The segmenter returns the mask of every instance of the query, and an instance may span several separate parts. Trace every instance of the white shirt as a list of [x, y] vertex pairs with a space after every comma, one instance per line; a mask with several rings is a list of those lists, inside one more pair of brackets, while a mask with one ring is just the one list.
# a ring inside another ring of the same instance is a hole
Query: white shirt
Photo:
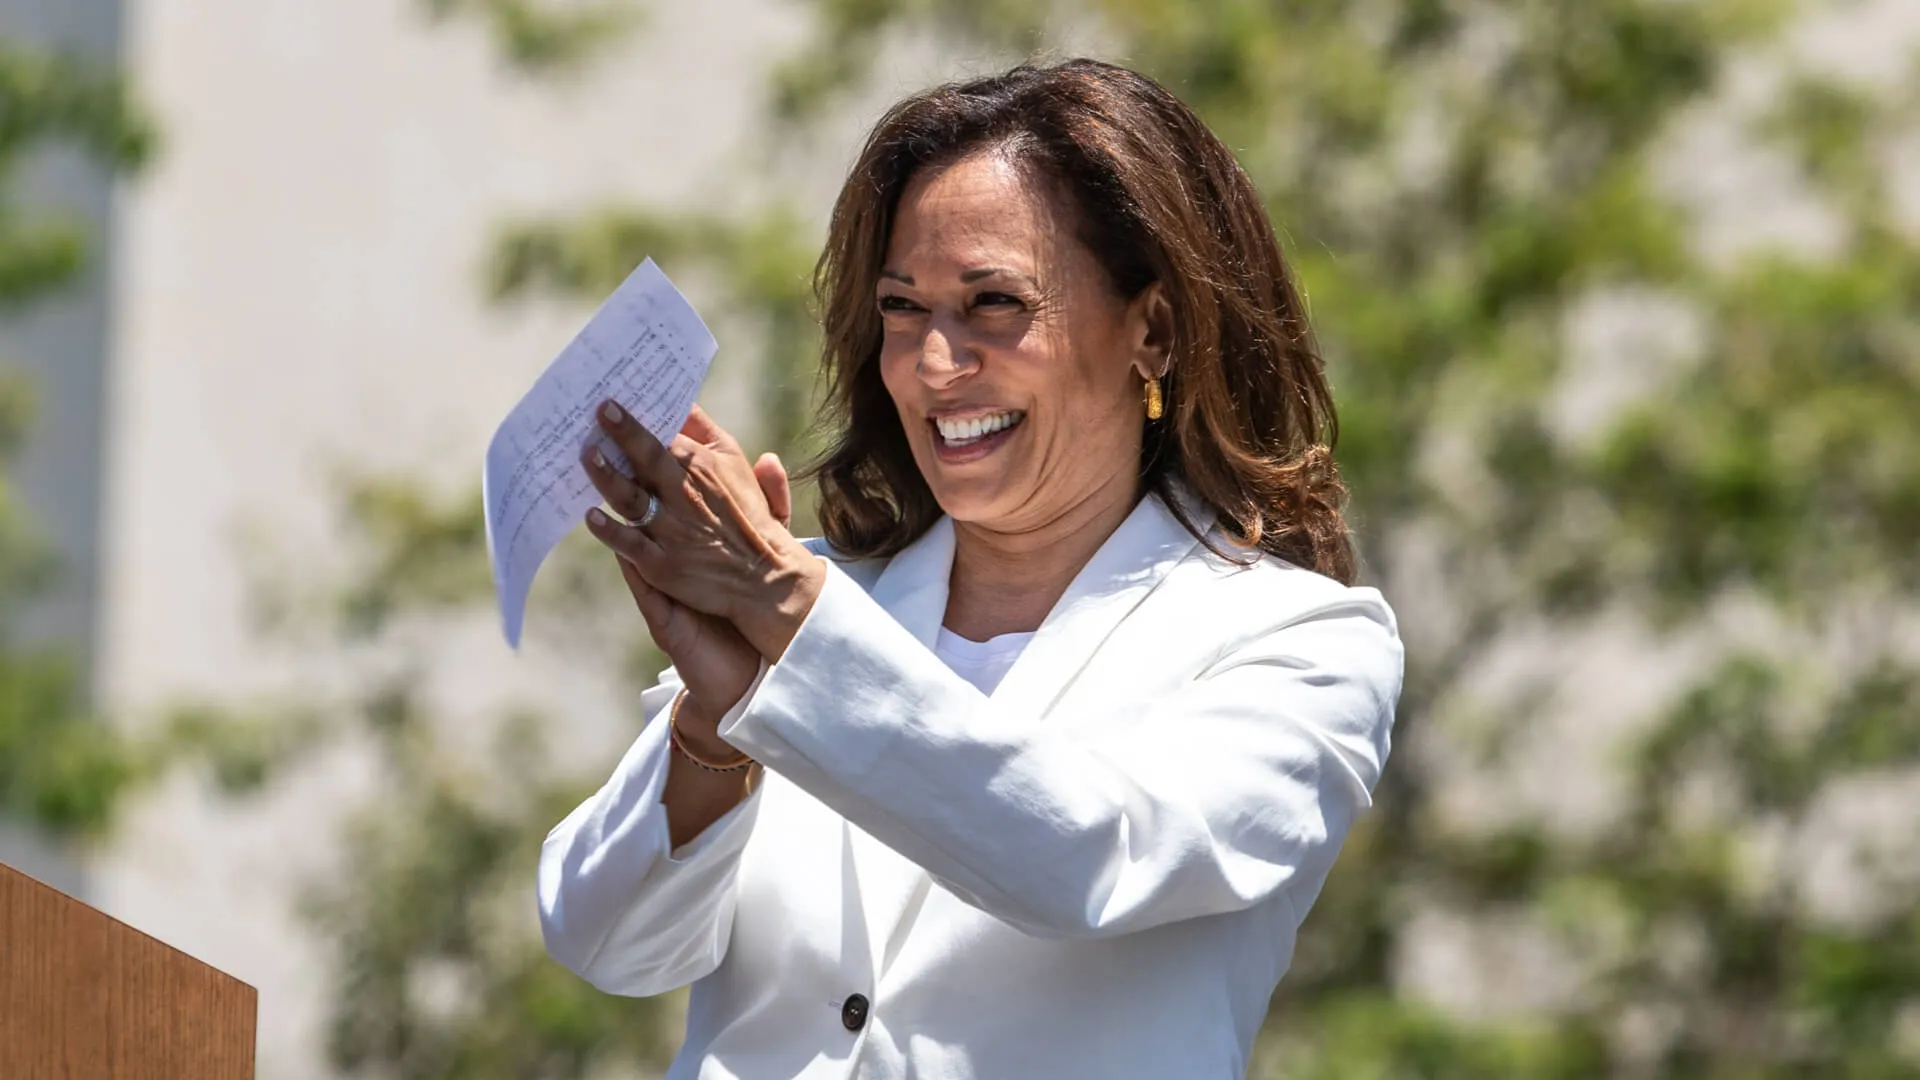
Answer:
[[606, 992], [641, 996], [690, 985], [686, 1039], [669, 1079], [1239, 1079], [1303, 920], [1384, 765], [1403, 658], [1392, 614], [1381, 596], [1269, 559], [1236, 566], [1205, 550], [1156, 498], [1146, 498], [1088, 563], [991, 692], [985, 694], [935, 656], [954, 547], [947, 520], [890, 561], [838, 562], [792, 643], [721, 723], [721, 735], [767, 768], [755, 792], [688, 844], [671, 852], [660, 793], [671, 762], [663, 711], [680, 686], [671, 672], [641, 698], [648, 722], [605, 786], [552, 830], [542, 852], [537, 890], [550, 954]]
[[1033, 632], [1020, 632], [997, 635], [985, 642], [977, 642], [959, 635], [941, 625], [934, 648], [935, 654], [952, 671], [984, 694], [991, 695], [1033, 636]]

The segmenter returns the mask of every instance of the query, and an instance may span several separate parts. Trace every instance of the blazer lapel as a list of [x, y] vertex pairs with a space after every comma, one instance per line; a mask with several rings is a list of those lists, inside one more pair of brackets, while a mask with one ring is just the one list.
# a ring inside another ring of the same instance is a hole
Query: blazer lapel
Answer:
[[[848, 822], [849, 837], [859, 888], [859, 895], [877, 981], [889, 965], [911, 920], [906, 917], [921, 904], [931, 881], [924, 870]], [[943, 516], [925, 535], [893, 558], [875, 582], [869, 595], [932, 652], [947, 604], [954, 545], [953, 523]]]
[[951, 519], [942, 517], [920, 538], [892, 558], [870, 590], [870, 597], [930, 650], [935, 646], [946, 608], [954, 549], [954, 531]]

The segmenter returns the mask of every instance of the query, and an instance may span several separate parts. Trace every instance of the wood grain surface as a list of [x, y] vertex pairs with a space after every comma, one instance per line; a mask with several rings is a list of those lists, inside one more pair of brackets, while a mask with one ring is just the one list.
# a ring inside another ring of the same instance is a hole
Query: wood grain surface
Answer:
[[256, 989], [0, 863], [0, 1080], [253, 1080], [257, 998]]

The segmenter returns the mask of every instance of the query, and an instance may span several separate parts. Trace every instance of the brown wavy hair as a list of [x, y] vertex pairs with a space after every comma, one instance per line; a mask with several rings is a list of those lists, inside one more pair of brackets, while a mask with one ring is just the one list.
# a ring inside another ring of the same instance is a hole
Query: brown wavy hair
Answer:
[[1080, 239], [1103, 265], [1118, 296], [1130, 299], [1156, 281], [1163, 284], [1175, 320], [1164, 417], [1145, 423], [1140, 475], [1195, 535], [1205, 538], [1176, 495], [1181, 486], [1208, 505], [1244, 548], [1257, 549], [1348, 584], [1356, 574], [1354, 554], [1342, 512], [1346, 496], [1331, 451], [1337, 432], [1336, 411], [1304, 309], [1257, 191], [1232, 154], [1190, 109], [1155, 81], [1125, 68], [1081, 58], [1052, 66], [1023, 65], [991, 77], [945, 85], [910, 97], [892, 108], [874, 127], [838, 198], [813, 283], [823, 319], [827, 449], [807, 471], [819, 484], [822, 533], [838, 550], [857, 557], [893, 555], [923, 534], [943, 513], [917, 467], [878, 367], [883, 330], [873, 297], [900, 197], [915, 173], [986, 149], [1003, 153], [1052, 183], [1072, 212]]

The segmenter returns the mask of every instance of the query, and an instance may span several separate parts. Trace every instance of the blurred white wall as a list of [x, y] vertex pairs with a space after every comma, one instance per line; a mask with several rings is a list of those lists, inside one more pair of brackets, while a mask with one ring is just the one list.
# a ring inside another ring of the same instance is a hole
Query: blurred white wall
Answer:
[[[165, 153], [119, 205], [99, 686], [107, 703], [136, 723], [185, 698], [244, 699], [288, 684], [288, 657], [258, 646], [247, 612], [249, 567], [264, 546], [294, 574], [320, 582], [329, 568], [332, 479], [340, 469], [419, 473], [454, 491], [472, 484], [493, 426], [583, 319], [587, 309], [487, 309], [479, 275], [493, 226], [509, 214], [579, 210], [615, 200], [692, 205], [728, 184], [742, 138], [754, 129], [766, 65], [801, 33], [792, 6], [773, 0], [655, 3], [641, 32], [575, 80], [535, 81], [509, 71], [480, 24], [430, 25], [418, 0], [151, 0], [128, 5], [125, 52], [131, 75], [164, 125]], [[259, 987], [261, 1075], [287, 1080], [319, 1075], [321, 963], [289, 910], [295, 884], [324, 869], [339, 810], [373, 779], [350, 754], [311, 763], [271, 799], [222, 804], [185, 777], [130, 807], [123, 831], [91, 867], [89, 898], [109, 912]], [[615, 739], [623, 722], [607, 687], [557, 679], [537, 640], [515, 661], [488, 624], [448, 642], [464, 677], [446, 691], [454, 711], [507, 697], [553, 702]]]

